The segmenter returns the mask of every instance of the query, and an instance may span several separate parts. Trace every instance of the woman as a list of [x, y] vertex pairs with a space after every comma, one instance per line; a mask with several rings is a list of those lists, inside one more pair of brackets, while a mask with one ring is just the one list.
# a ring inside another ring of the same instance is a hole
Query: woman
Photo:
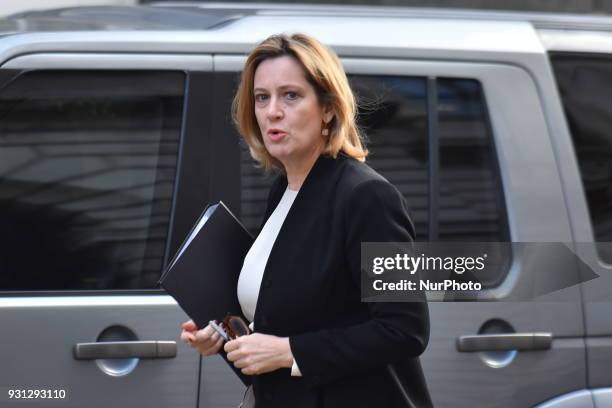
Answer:
[[334, 53], [311, 37], [296, 34], [271, 36], [256, 47], [248, 57], [233, 105], [234, 119], [254, 158], [267, 170], [277, 170], [279, 175], [271, 187], [262, 230], [245, 258], [238, 285], [238, 297], [245, 317], [254, 323], [255, 333], [225, 343], [209, 326], [199, 331], [191, 322], [184, 323], [182, 338], [205, 355], [220, 353], [233, 367], [245, 384], [252, 384], [257, 407], [406, 407], [407, 403], [396, 381], [400, 380], [412, 403], [418, 407], [431, 405], [418, 358], [428, 342], [429, 323], [426, 303], [362, 303], [360, 299], [360, 251], [362, 242], [412, 242], [414, 231], [404, 199], [395, 187], [364, 163], [366, 155], [355, 120], [356, 112], [355, 100], [340, 62]]

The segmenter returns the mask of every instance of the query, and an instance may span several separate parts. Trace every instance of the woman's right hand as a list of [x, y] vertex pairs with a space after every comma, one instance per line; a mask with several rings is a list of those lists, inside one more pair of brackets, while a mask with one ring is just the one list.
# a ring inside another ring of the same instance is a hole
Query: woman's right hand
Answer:
[[209, 325], [204, 328], [199, 330], [193, 321], [190, 320], [181, 324], [181, 329], [182, 327], [181, 339], [190, 346], [195, 349], [204, 356], [209, 356], [218, 353], [222, 346], [224, 341], [222, 337]]

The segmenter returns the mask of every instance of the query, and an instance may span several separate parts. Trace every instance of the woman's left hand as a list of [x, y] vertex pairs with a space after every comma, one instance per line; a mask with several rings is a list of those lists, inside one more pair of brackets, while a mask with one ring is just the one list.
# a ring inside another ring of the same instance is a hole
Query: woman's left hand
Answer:
[[227, 353], [227, 359], [233, 362], [235, 367], [241, 369], [242, 373], [246, 375], [257, 375], [273, 371], [282, 368], [291, 368], [293, 363], [293, 356], [291, 351], [288, 337], [280, 337], [258, 333], [254, 333], [249, 335], [240, 337], [225, 343], [224, 349]]

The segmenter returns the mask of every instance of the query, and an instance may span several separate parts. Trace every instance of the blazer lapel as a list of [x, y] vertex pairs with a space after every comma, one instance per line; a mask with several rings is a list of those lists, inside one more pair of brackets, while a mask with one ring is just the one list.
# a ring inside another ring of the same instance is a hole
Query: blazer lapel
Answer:
[[[280, 236], [292, 214], [295, 213], [294, 208], [301, 206], [306, 206], [317, 201], [317, 193], [321, 184], [326, 181], [326, 177], [329, 173], [329, 169], [345, 157], [340, 154], [336, 160], [331, 157], [326, 155], [321, 155], [315, 162], [298, 193], [278, 235]], [[266, 222], [280, 201], [287, 187], [288, 183], [286, 175], [282, 172], [273, 183], [271, 188], [273, 189], [260, 230]]]
[[271, 185], [270, 189], [270, 195], [267, 204], [263, 219], [258, 232], [259, 233], [263, 228], [268, 219], [280, 201], [287, 186], [287, 179], [285, 175], [281, 173], [274, 180]]
[[[338, 165], [340, 161], [344, 160], [344, 156], [340, 155], [335, 160], [331, 156], [321, 155], [314, 164], [301, 187], [286, 217], [270, 252], [264, 271], [262, 278], [262, 288], [265, 281], [270, 278], [270, 268], [283, 252], [283, 246], [292, 242], [290, 235], [295, 232], [299, 225], [302, 217], [308, 214], [308, 209], [321, 205], [318, 202], [320, 196], [319, 192], [324, 191], [325, 184], [330, 182], [330, 176], [334, 166]], [[272, 194], [271, 201], [265, 220], [267, 220], [280, 201], [288, 184], [286, 175], [281, 174], [277, 190]], [[261, 311], [262, 295], [258, 297], [254, 318], [257, 322]], [[257, 323], [254, 328], [257, 330]]]

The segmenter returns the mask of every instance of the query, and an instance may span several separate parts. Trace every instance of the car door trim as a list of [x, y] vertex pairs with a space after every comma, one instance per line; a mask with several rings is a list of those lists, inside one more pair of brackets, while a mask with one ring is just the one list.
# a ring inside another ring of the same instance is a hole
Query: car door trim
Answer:
[[134, 70], [169, 70], [192, 71], [213, 71], [213, 60], [211, 55], [180, 55], [158, 54], [132, 54], [90, 53], [38, 53], [15, 57], [2, 64], [2, 69], [80, 69], [113, 70], [129, 69]]

